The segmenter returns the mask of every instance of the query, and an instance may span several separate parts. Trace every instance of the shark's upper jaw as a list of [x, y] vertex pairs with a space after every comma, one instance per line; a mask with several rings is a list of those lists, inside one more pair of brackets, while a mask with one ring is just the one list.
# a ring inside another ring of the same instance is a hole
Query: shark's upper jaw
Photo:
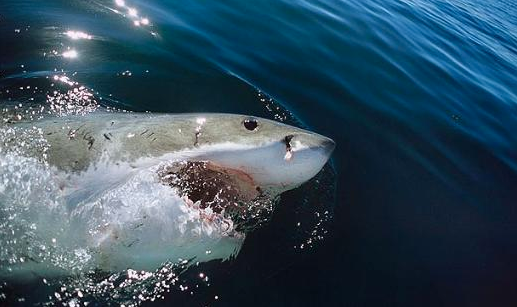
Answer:
[[307, 135], [291, 135], [282, 140], [252, 146], [245, 144], [225, 144], [221, 146], [214, 145], [199, 148], [200, 152], [194, 155], [189, 159], [196, 160], [209, 161], [221, 168], [237, 171], [245, 175], [259, 188], [263, 190], [271, 190], [279, 193], [296, 187], [311, 179], [321, 170], [328, 160], [335, 146], [332, 140], [316, 134], [311, 134], [311, 143], [306, 142]]

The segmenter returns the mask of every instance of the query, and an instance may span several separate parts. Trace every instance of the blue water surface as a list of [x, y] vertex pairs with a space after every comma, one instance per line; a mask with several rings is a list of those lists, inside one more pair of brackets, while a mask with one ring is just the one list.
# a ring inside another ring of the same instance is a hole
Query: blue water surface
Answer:
[[288, 206], [299, 200], [288, 192], [269, 225], [249, 235], [240, 254], [230, 263], [208, 266], [215, 284], [201, 295], [171, 293], [163, 300], [148, 305], [176, 305], [253, 306], [509, 306], [517, 305], [517, 101], [517, 2], [510, 0], [360, 0], [227, 0], [217, 1], [133, 0], [121, 1], [15, 1], [0, 1], [0, 103], [46, 103], [53, 90], [48, 78], [60, 73], [90, 89], [101, 105], [136, 111], [173, 112], [227, 112], [269, 116], [256, 93], [262, 92], [294, 114], [306, 127], [335, 139], [337, 146], [332, 159], [338, 179], [334, 215], [325, 240], [310, 250], [296, 253], [274, 240], [291, 213]]

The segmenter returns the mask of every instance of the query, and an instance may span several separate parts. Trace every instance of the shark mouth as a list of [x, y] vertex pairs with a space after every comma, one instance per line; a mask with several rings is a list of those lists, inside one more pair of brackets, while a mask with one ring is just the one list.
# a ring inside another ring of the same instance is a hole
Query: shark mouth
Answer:
[[158, 172], [161, 183], [176, 189], [189, 206], [200, 209], [200, 215], [208, 222], [213, 220], [228, 219], [232, 220], [233, 228], [238, 232], [250, 232], [268, 221], [279, 198], [264, 192], [254, 182], [252, 177], [242, 171], [223, 167], [209, 161], [180, 161], [161, 167]]

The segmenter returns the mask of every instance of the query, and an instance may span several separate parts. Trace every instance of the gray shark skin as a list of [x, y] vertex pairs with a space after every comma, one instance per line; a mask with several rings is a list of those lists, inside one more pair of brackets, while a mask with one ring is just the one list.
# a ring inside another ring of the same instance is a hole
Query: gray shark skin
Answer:
[[[4, 160], [0, 167], [0, 205], [7, 212], [16, 212], [20, 206], [26, 208], [16, 216], [34, 220], [29, 234], [45, 252], [34, 253], [34, 246], [27, 248], [19, 244], [12, 244], [15, 234], [1, 233], [0, 240], [10, 244], [0, 256], [0, 276], [4, 278], [24, 278], [63, 275], [79, 271], [98, 270], [111, 271], [133, 268], [139, 270], [153, 270], [166, 261], [175, 261], [180, 258], [207, 261], [214, 259], [227, 259], [238, 252], [245, 236], [224, 213], [225, 209], [205, 206], [186, 196], [178, 188], [164, 184], [163, 174], [174, 174], [175, 163], [206, 163], [206, 170], [212, 181], [230, 185], [243, 182], [228, 191], [242, 191], [251, 199], [260, 194], [273, 199], [282, 192], [295, 188], [315, 176], [327, 162], [335, 146], [331, 139], [318, 134], [270, 120], [242, 115], [224, 114], [167, 114], [97, 112], [84, 116], [49, 117], [36, 121], [6, 124], [0, 128], [4, 132], [0, 142], [0, 158]], [[25, 146], [23, 151], [10, 150], [27, 143], [26, 130], [37, 134], [40, 146]], [[57, 261], [52, 253], [59, 254], [63, 260]], [[195, 178], [202, 181], [204, 172]], [[0, 220], [9, 217], [2, 213]], [[21, 189], [29, 183], [30, 189]], [[176, 178], [193, 178], [183, 175]], [[18, 172], [26, 175], [15, 176]]]

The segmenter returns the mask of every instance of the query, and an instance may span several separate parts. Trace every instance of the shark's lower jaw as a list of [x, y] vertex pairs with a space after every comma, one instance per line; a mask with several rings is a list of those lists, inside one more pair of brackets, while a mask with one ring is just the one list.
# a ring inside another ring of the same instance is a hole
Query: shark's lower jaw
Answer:
[[251, 176], [240, 170], [226, 168], [209, 161], [179, 161], [162, 166], [158, 171], [158, 175], [162, 183], [177, 189], [188, 205], [203, 210], [209, 223], [213, 219], [231, 219], [234, 232], [248, 232], [268, 221], [278, 197], [262, 190], [255, 182]]

